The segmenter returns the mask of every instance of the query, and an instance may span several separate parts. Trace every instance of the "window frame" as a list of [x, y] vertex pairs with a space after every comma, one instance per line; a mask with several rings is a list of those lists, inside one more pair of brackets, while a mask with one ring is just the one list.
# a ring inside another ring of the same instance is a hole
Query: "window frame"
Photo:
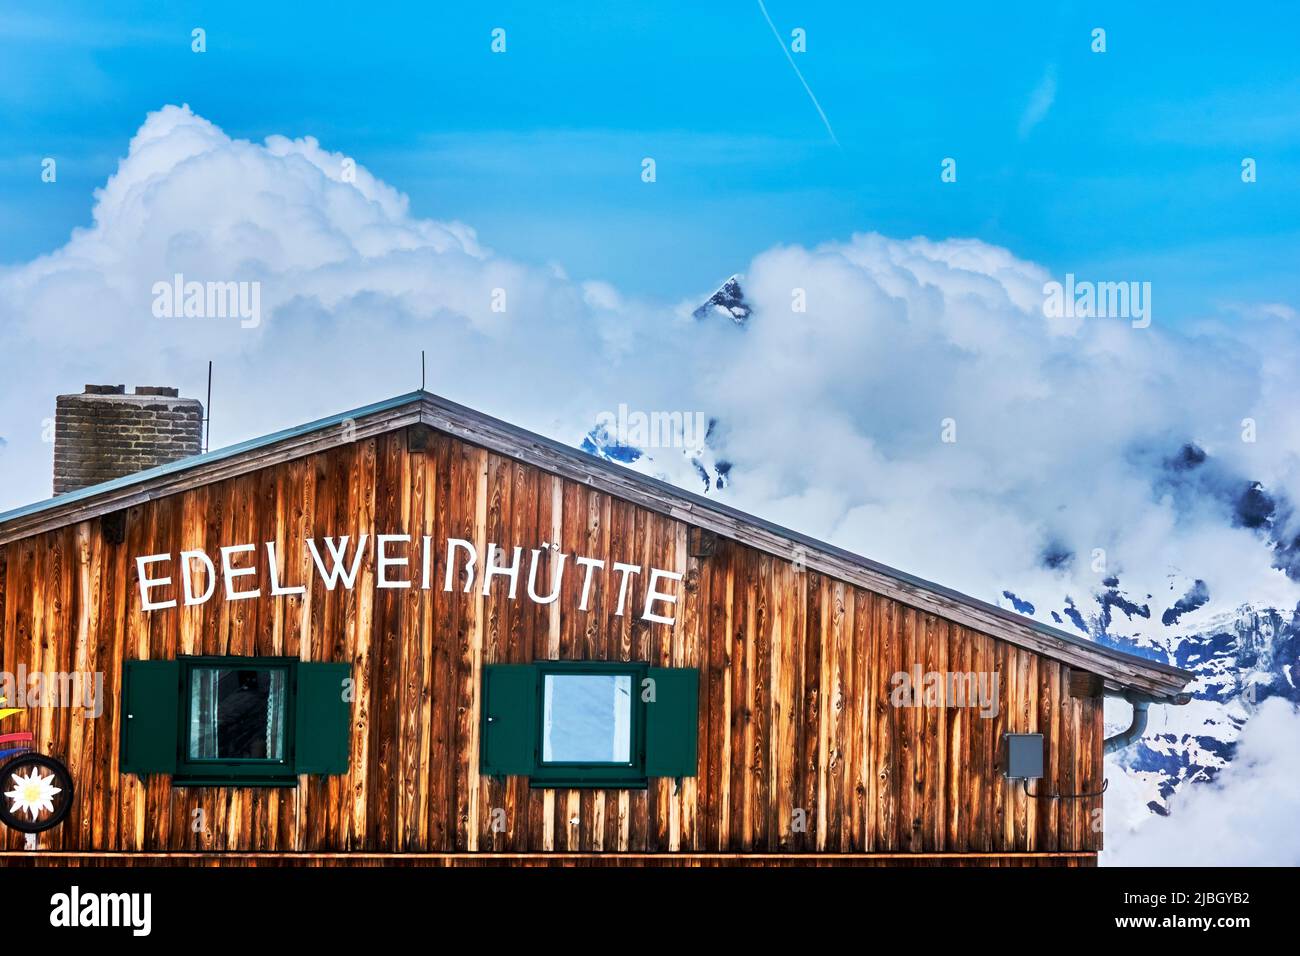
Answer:
[[[644, 662], [591, 661], [548, 661], [532, 661], [535, 672], [535, 729], [533, 771], [529, 776], [529, 788], [645, 789], [649, 783], [646, 773], [645, 731], [646, 722], [641, 692], [649, 665]], [[602, 676], [627, 676], [631, 678], [630, 734], [629, 761], [625, 763], [568, 761], [544, 762], [542, 758], [545, 727], [545, 679], [547, 675], [570, 676], [593, 673]]]
[[[172, 775], [172, 786], [293, 786], [297, 784], [296, 762], [297, 657], [197, 655], [177, 657], [180, 667], [177, 750], [175, 771]], [[193, 678], [195, 671], [212, 668], [231, 670], [281, 670], [285, 672], [283, 731], [284, 744], [281, 758], [192, 758], [189, 753], [193, 698]]]

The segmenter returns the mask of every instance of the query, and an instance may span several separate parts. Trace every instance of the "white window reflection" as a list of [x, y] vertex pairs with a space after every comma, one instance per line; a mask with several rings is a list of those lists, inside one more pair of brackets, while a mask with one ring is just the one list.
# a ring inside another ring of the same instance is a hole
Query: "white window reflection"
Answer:
[[544, 681], [543, 721], [543, 763], [629, 763], [631, 759], [631, 701], [632, 681], [630, 675], [578, 674], [545, 674]]

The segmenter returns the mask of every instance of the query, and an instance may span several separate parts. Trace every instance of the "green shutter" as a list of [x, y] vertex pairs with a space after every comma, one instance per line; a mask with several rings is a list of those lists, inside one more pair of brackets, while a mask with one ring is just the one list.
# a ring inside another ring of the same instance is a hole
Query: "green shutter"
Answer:
[[486, 775], [529, 775], [533, 772], [538, 741], [537, 720], [537, 671], [531, 664], [485, 665], [483, 671], [483, 717], [480, 771]]
[[295, 774], [335, 775], [347, 773], [349, 761], [352, 707], [350, 689], [351, 666], [345, 662], [300, 662], [296, 665], [297, 677], [294, 722]]
[[178, 754], [178, 708], [181, 695], [179, 662], [172, 660], [129, 660], [124, 662], [120, 748], [120, 768], [122, 772], [139, 774], [158, 773], [171, 774], [175, 772]]
[[646, 723], [646, 776], [651, 777], [695, 777], [697, 768], [698, 703], [699, 671], [695, 668], [652, 668], [647, 669], [647, 677], [654, 681], [654, 700], [645, 703]]

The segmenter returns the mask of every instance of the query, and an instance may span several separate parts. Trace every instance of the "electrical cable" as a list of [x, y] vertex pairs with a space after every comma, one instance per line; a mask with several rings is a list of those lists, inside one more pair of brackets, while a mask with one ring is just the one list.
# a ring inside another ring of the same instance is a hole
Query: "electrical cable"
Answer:
[[1096, 791], [1077, 794], [1059, 794], [1055, 795], [1045, 794], [1036, 794], [1029, 791], [1029, 778], [1023, 778], [1022, 782], [1027, 796], [1034, 799], [1059, 800], [1072, 800], [1098, 797], [1105, 793], [1109, 784], [1109, 780], [1105, 779], [1101, 788]]

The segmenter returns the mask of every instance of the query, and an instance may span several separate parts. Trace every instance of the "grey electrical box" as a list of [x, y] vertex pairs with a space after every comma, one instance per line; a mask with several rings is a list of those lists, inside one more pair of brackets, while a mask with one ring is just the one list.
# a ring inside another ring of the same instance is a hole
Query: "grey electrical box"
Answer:
[[1044, 755], [1043, 734], [1008, 734], [1004, 735], [1006, 743], [1006, 776], [1010, 779], [1041, 779], [1043, 775]]

